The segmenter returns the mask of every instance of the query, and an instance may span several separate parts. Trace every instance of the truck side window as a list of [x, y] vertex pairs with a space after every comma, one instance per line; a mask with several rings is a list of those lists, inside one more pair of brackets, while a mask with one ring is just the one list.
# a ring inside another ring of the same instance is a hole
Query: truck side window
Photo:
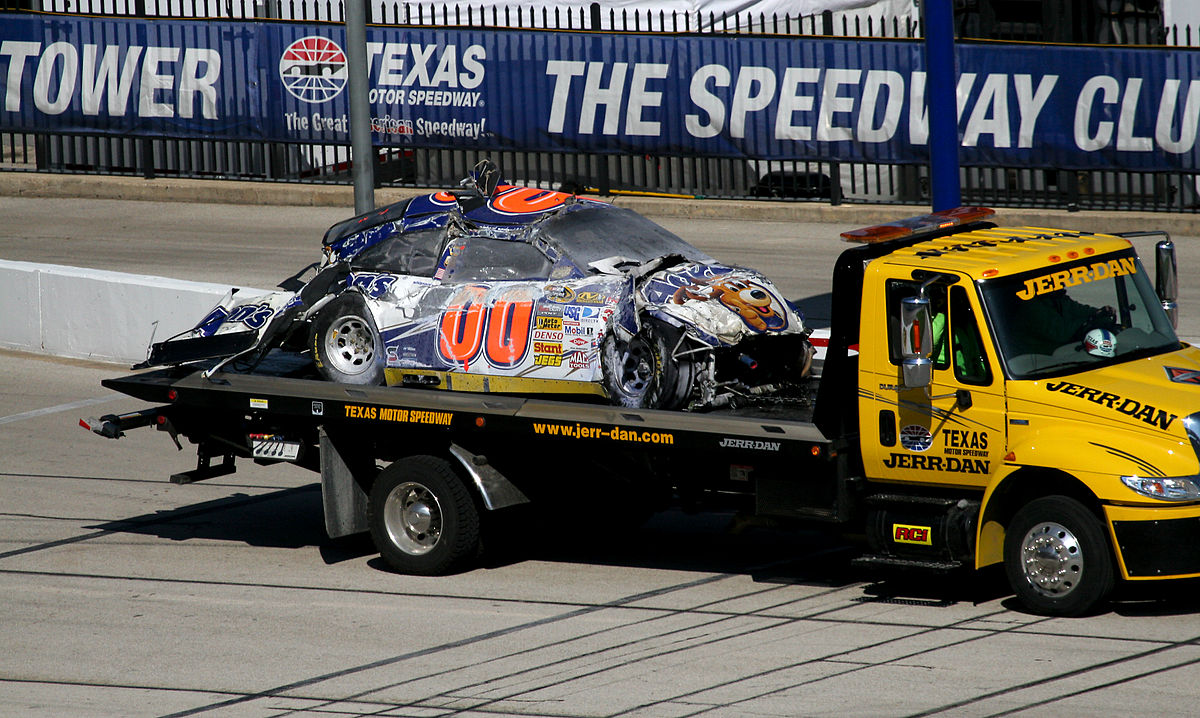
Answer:
[[[886, 302], [890, 361], [897, 366], [901, 363], [901, 349], [893, 340], [899, 335], [901, 301], [905, 298], [918, 296], [920, 284], [912, 281], [890, 280], [886, 286]], [[948, 339], [944, 330], [948, 319], [945, 286], [934, 285], [926, 289], [926, 295], [930, 300], [931, 306], [933, 343], [932, 360], [936, 369], [946, 369], [949, 365]]]
[[984, 352], [982, 340], [975, 315], [964, 288], [957, 285], [951, 288], [950, 301], [951, 341], [953, 348], [953, 361], [955, 376], [961, 382], [969, 384], [986, 385], [991, 384], [991, 371]]

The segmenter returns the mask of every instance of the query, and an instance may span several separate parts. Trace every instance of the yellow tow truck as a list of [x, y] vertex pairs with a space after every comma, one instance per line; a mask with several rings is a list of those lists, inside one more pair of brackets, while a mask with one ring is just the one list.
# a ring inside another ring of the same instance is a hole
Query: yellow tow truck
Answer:
[[1117, 583], [1200, 577], [1200, 350], [1180, 342], [1175, 333], [1176, 271], [1172, 242], [1164, 235], [1156, 247], [1157, 278], [1150, 279], [1127, 236], [1031, 227], [996, 227], [987, 208], [958, 208], [843, 234], [858, 244], [842, 253], [833, 270], [833, 309], [824, 360], [810, 400], [789, 405], [729, 406], [706, 412], [640, 410], [579, 401], [394, 387], [353, 387], [320, 380], [304, 354], [251, 370], [202, 371], [194, 365], [105, 380], [105, 386], [162, 405], [132, 413], [83, 421], [84, 426], [113, 439], [138, 426], [154, 426], [198, 444], [197, 469], [171, 477], [182, 484], [231, 473], [238, 457], [265, 463], [289, 461], [321, 473], [327, 532], [334, 538], [368, 530], [384, 558], [402, 573], [443, 574], [472, 560], [488, 525], [480, 515], [556, 495], [555, 510], [602, 505], [612, 512], [614, 526], [672, 496], [689, 506], [733, 508], [756, 516], [817, 522], [867, 537], [869, 548], [855, 561], [866, 565], [931, 570], [971, 569], [1003, 563], [1014, 592], [1029, 609], [1051, 615], [1080, 615], [1103, 601]]

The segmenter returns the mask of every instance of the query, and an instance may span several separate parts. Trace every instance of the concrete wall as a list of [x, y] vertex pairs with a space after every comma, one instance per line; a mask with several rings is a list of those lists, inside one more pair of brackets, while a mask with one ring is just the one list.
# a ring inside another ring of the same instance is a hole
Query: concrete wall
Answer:
[[[145, 359], [150, 340], [159, 341], [191, 328], [230, 290], [230, 286], [64, 266], [0, 260], [0, 348], [91, 360], [131, 364]], [[248, 296], [265, 292], [257, 289], [241, 289]]]

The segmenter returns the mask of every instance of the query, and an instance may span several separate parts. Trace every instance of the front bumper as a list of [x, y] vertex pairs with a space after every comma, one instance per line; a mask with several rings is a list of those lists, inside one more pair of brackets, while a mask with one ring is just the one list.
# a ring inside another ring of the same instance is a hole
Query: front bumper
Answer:
[[1123, 575], [1126, 579], [1137, 580], [1172, 579], [1200, 577], [1200, 505], [1191, 504], [1186, 506], [1139, 507], [1119, 506], [1106, 506], [1105, 511]]

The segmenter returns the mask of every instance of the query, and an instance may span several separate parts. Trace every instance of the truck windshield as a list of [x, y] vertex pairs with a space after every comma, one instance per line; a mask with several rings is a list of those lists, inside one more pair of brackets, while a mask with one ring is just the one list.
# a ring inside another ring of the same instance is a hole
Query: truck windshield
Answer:
[[980, 282], [980, 286], [997, 345], [1010, 376], [1016, 379], [1051, 377], [1078, 372], [1180, 348], [1178, 338], [1143, 268], [1132, 250], [1053, 265], [1048, 269]]

